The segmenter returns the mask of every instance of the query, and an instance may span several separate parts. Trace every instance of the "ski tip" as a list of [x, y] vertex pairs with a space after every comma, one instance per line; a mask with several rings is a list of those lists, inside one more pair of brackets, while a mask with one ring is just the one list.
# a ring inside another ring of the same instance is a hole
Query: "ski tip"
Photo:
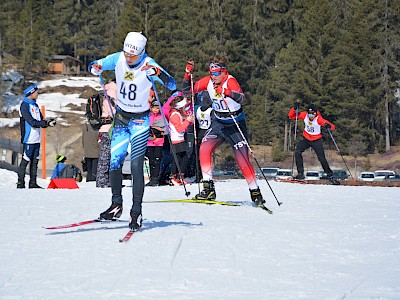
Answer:
[[266, 207], [267, 206], [262, 205], [260, 206], [256, 206], [262, 209], [268, 213], [269, 214], [273, 214], [273, 211]]
[[123, 238], [119, 239], [119, 241], [120, 243], [127, 242], [129, 241], [131, 237], [134, 233], [136, 231], [132, 230], [129, 230], [128, 232]]

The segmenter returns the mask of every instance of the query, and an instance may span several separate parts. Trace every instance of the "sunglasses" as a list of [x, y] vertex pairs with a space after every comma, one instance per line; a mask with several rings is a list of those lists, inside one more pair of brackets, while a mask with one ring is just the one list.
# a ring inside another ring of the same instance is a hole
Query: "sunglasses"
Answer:
[[130, 58], [136, 58], [140, 57], [140, 55], [136, 55], [125, 52], [124, 53], [125, 57]]
[[217, 76], [221, 75], [222, 72], [220, 71], [218, 72], [210, 72], [210, 75], [213, 76]]
[[314, 113], [308, 113], [308, 117], [313, 117], [317, 114], [313, 112]]

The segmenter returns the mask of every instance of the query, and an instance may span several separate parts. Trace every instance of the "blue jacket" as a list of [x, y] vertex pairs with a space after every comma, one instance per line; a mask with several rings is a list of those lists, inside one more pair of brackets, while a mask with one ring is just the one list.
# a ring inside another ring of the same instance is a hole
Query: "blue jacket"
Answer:
[[21, 138], [21, 142], [25, 144], [33, 144], [41, 142], [41, 128], [47, 127], [46, 121], [44, 120], [40, 109], [35, 100], [30, 99], [24, 96], [24, 99], [20, 106], [20, 120]]
[[66, 166], [66, 164], [59, 162], [55, 167], [53, 173], [51, 177], [51, 179], [58, 178], [60, 178], [62, 171]]

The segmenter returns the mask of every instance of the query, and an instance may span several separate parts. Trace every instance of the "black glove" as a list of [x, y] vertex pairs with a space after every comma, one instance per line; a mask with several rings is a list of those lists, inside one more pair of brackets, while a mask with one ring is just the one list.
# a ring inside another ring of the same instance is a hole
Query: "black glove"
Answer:
[[300, 102], [296, 101], [295, 101], [294, 105], [294, 109], [297, 110], [298, 110], [299, 106], [300, 106]]
[[205, 111], [206, 110], [213, 105], [211, 104], [213, 103], [209, 94], [207, 91], [204, 91], [202, 94], [202, 99], [200, 103], [201, 107], [201, 111]]
[[328, 123], [327, 123], [323, 126], [327, 129], [331, 129], [331, 125]]
[[54, 127], [56, 124], [56, 120], [52, 118], [48, 120], [46, 120], [46, 122], [47, 126], [52, 127]]

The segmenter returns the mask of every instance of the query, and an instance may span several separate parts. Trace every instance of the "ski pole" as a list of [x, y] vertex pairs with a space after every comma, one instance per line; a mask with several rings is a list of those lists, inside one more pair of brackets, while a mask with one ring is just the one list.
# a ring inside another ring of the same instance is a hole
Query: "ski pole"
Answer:
[[334, 138], [330, 129], [328, 127], [327, 129], [328, 133], [329, 133], [331, 138], [333, 142], [336, 147], [336, 148], [342, 159], [352, 179], [355, 180], [351, 173], [347, 164], [343, 157], [341, 152]]
[[295, 152], [297, 133], [298, 117], [298, 107], [297, 105], [296, 110], [295, 126], [294, 131], [293, 151], [292, 164], [292, 178], [293, 176], [294, 164], [295, 156]]
[[[194, 144], [195, 148], [196, 166], [196, 179], [201, 177], [198, 175], [200, 168], [199, 163], [198, 142], [197, 138], [198, 138], [197, 134], [196, 123], [195, 111], [194, 106], [195, 108], [194, 91], [194, 86], [193, 77], [192, 73], [190, 73], [191, 87], [191, 99], [193, 110], [193, 114], [195, 118], [194, 127], [194, 139], [195, 143]], [[199, 194], [201, 189], [200, 186], [200, 182], [197, 182]]]
[[173, 155], [182, 184], [184, 188], [185, 194], [187, 197], [191, 194], [189, 193], [191, 192], [187, 191], [183, 176], [182, 175], [181, 169], [174, 149], [172, 145], [169, 128], [168, 122], [162, 109], [162, 105], [159, 99], [158, 93], [157, 92], [155, 83], [153, 78], [150, 75], [150, 78], [152, 85], [153, 90], [157, 101], [160, 107], [160, 109], [163, 120], [165, 126], [168, 139], [169, 143], [171, 147], [171, 151]]
[[238, 130], [247, 146], [249, 151], [251, 154], [261, 172], [271, 191], [279, 207], [282, 203], [283, 202], [279, 202], [271, 186], [262, 170], [260, 165], [257, 160], [251, 148], [240, 127], [232, 113], [229, 107], [227, 101], [226, 103], [225, 97], [222, 97], [223, 101], [228, 110], [229, 113]]

